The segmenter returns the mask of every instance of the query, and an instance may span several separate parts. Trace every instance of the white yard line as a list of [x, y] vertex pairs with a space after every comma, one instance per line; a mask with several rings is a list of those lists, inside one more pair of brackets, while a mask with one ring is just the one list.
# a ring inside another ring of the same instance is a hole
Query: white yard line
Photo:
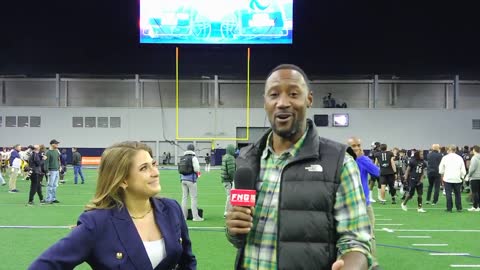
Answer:
[[382, 228], [382, 230], [387, 232], [392, 233], [394, 232], [394, 230], [386, 228]]
[[412, 246], [448, 246], [448, 244], [412, 244]]
[[403, 226], [403, 224], [382, 224], [377, 223], [377, 224], [374, 225], [378, 226]]
[[470, 232], [479, 233], [480, 231], [480, 230], [468, 229], [459, 229], [461, 230], [453, 229], [398, 229], [397, 232]]
[[434, 256], [467, 256], [471, 254], [467, 253], [429, 253], [429, 255]]
[[455, 268], [480, 268], [480, 265], [469, 265], [455, 264], [451, 264], [450, 267]]
[[396, 236], [399, 238], [410, 238], [419, 239], [423, 239], [432, 238], [431, 236]]
[[225, 227], [196, 227], [190, 226], [187, 228], [192, 229], [225, 229]]

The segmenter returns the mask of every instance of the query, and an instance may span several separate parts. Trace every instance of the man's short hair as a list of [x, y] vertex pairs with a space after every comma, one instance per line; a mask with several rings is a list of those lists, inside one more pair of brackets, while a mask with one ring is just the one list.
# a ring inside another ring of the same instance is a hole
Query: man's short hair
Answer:
[[267, 77], [267, 79], [275, 72], [279, 70], [287, 69], [288, 70], [294, 70], [300, 73], [303, 77], [305, 82], [308, 89], [309, 90], [311, 90], [309, 80], [305, 72], [299, 67], [293, 64], [280, 64], [271, 70]]
[[447, 148], [448, 151], [456, 152], [457, 150], [457, 146], [453, 145], [449, 145]]
[[382, 151], [386, 151], [387, 149], [387, 144], [381, 144], [380, 147], [381, 152]]
[[472, 151], [473, 149], [476, 153], [480, 153], [480, 146], [476, 145], [475, 144], [472, 148]]

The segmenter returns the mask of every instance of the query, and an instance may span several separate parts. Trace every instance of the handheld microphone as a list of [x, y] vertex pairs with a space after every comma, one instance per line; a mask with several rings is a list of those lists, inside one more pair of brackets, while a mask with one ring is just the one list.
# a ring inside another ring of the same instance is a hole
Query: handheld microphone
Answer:
[[246, 207], [255, 206], [255, 201], [256, 195], [254, 174], [251, 168], [245, 167], [237, 169], [234, 178], [235, 188], [230, 191], [230, 204], [233, 206], [244, 206]]

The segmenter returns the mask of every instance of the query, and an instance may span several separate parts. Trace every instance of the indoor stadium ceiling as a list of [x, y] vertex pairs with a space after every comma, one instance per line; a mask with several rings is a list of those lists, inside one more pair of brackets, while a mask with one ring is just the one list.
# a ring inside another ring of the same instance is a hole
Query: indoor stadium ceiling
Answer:
[[[263, 78], [274, 65], [286, 62], [298, 64], [313, 78], [317, 76], [342, 75], [395, 74], [399, 76], [416, 76], [460, 74], [464, 77], [480, 78], [480, 63], [477, 7], [473, 6], [476, 1], [469, 1], [469, 5], [460, 6], [456, 0], [446, 4], [442, 1], [352, 1], [294, 0], [294, 44], [269, 46], [261, 45], [251, 46], [251, 78]], [[167, 77], [175, 74], [175, 48], [171, 45], [140, 45], [138, 33], [138, 1], [125, 1], [111, 0], [91, 1], [4, 1], [0, 18], [0, 75], [19, 74], [36, 76], [56, 73], [81, 74], [160, 74]], [[184, 78], [199, 78], [203, 75], [211, 76], [215, 74], [230, 78], [242, 78], [246, 76], [246, 46], [208, 46], [190, 45], [180, 47], [180, 75]]]

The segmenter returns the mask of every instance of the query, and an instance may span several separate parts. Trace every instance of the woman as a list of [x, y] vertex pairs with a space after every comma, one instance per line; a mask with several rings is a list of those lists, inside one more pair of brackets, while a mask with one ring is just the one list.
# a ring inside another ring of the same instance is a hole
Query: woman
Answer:
[[153, 197], [161, 190], [159, 182], [159, 174], [156, 163], [152, 158], [152, 150], [144, 144], [137, 142], [124, 142], [108, 147], [102, 155], [99, 170], [96, 193], [92, 200], [86, 207], [86, 211], [80, 216], [76, 226], [69, 235], [59, 241], [47, 250], [33, 262], [29, 269], [72, 269], [83, 262], [87, 262], [93, 269], [153, 269], [157, 270], [166, 269], [196, 269], [196, 260], [193, 254], [186, 224], [179, 204], [173, 200]]

